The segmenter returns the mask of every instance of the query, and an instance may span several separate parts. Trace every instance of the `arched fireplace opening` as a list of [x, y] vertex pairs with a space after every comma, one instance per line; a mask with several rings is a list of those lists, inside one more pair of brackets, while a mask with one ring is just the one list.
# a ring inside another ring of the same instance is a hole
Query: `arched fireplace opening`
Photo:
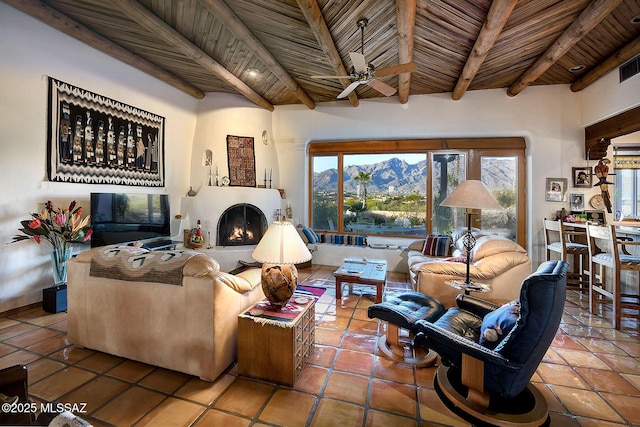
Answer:
[[244, 203], [231, 206], [224, 211], [218, 222], [216, 238], [218, 246], [229, 246], [256, 245], [260, 240], [266, 231], [268, 226], [266, 217], [262, 211], [257, 207], [253, 205]]

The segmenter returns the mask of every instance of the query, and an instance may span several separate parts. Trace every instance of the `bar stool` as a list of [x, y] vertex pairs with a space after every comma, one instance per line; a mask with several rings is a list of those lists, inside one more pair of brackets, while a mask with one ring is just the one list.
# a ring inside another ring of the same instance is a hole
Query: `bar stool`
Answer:
[[546, 252], [546, 262], [552, 259], [552, 253], [558, 253], [562, 261], [568, 262], [569, 254], [572, 258], [571, 265], [571, 270], [567, 274], [567, 290], [577, 290], [586, 293], [589, 291], [589, 279], [591, 271], [587, 241], [587, 235], [586, 230], [571, 229], [567, 229], [565, 225], [561, 220], [553, 221], [544, 219], [544, 229]]
[[622, 272], [626, 271], [637, 272], [640, 277], [640, 256], [630, 254], [626, 249], [626, 245], [640, 245], [640, 242], [620, 239], [616, 236], [615, 226], [611, 225], [604, 226], [588, 225], [587, 229], [589, 253], [591, 262], [591, 275], [589, 296], [591, 313], [595, 312], [598, 304], [611, 304], [613, 312], [613, 321], [615, 329], [619, 330], [621, 325], [621, 317], [631, 317], [640, 321], [640, 304], [639, 277], [625, 285], [622, 281]]

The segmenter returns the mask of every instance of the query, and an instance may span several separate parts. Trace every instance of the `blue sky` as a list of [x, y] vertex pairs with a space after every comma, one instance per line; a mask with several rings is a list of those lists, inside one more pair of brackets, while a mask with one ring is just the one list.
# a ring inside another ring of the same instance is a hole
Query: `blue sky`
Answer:
[[[426, 154], [415, 153], [413, 154], [379, 154], [345, 155], [345, 166], [356, 165], [372, 164], [387, 160], [394, 158], [398, 158], [405, 161], [409, 164], [415, 164], [426, 159]], [[337, 167], [337, 156], [330, 156], [324, 157], [316, 156], [314, 159], [314, 172], [316, 173]]]

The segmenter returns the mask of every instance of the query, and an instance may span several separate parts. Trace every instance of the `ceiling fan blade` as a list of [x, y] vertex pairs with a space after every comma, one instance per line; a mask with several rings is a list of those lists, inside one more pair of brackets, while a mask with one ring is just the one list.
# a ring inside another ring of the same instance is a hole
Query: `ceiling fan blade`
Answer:
[[347, 75], [311, 75], [310, 78], [319, 79], [331, 79], [335, 78], [338, 79], [347, 78], [347, 79], [351, 77]]
[[356, 72], [362, 73], [367, 71], [367, 63], [364, 55], [360, 53], [354, 52], [350, 52], [349, 54], [353, 65]]
[[416, 71], [417, 68], [415, 62], [409, 62], [411, 63], [401, 64], [385, 68], [375, 70], [373, 74], [377, 77], [383, 77], [392, 76], [405, 73], [412, 72]]
[[386, 96], [390, 96], [395, 94], [396, 93], [396, 89], [383, 82], [378, 80], [372, 79], [367, 84], [374, 89]]
[[338, 99], [343, 98], [349, 95], [360, 83], [359, 81], [354, 81], [356, 82], [353, 82], [337, 96]]

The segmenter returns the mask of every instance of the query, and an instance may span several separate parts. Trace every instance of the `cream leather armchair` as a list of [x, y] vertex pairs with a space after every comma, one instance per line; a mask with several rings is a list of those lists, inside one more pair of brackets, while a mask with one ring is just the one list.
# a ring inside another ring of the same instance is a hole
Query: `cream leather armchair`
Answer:
[[[484, 234], [480, 231], [476, 231], [476, 244], [471, 253], [470, 276], [471, 281], [489, 285], [490, 292], [474, 293], [479, 297], [500, 304], [510, 301], [518, 297], [520, 283], [531, 273], [531, 262], [525, 249], [516, 243], [498, 235]], [[461, 249], [461, 233], [454, 233], [453, 244], [454, 251], [451, 257], [435, 257], [422, 255], [417, 249], [420, 245], [420, 240], [409, 246], [410, 251], [408, 256], [410, 277], [415, 290], [438, 300], [446, 307], [454, 306], [456, 296], [463, 292], [447, 284], [452, 280], [464, 281], [466, 274], [466, 259]]]

